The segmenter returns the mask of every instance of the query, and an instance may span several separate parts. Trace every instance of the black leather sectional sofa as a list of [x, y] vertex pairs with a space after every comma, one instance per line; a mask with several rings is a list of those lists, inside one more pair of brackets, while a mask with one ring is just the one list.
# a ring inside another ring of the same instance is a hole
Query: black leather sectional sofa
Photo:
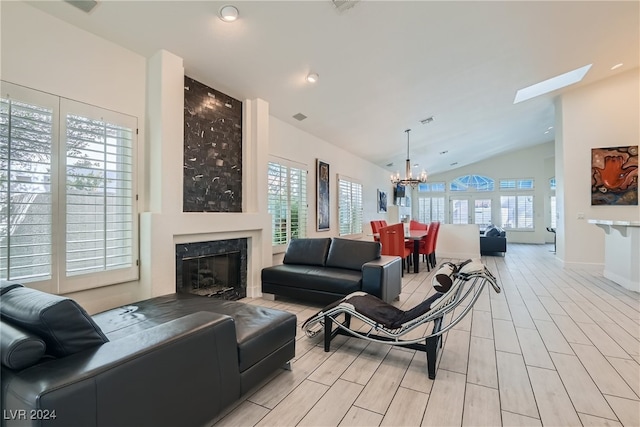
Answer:
[[150, 299], [90, 316], [73, 300], [28, 288], [15, 283], [0, 283], [0, 338], [2, 362], [2, 424], [8, 426], [20, 425], [39, 426], [206, 426], [227, 406], [293, 358], [295, 351], [296, 316], [288, 312], [260, 307], [239, 302], [217, 300], [193, 295], [173, 294]]
[[401, 291], [402, 262], [400, 257], [390, 256], [381, 256], [381, 246], [379, 242], [344, 239], [340, 238], [304, 238], [292, 240], [287, 249], [282, 264], [264, 268], [261, 272], [263, 293], [304, 299], [322, 303], [332, 302], [356, 291], [363, 291], [373, 295], [387, 302], [391, 302], [398, 298]]
[[490, 224], [480, 236], [480, 253], [483, 255], [492, 255], [499, 254], [504, 255], [507, 250], [507, 242], [506, 233], [503, 229]]

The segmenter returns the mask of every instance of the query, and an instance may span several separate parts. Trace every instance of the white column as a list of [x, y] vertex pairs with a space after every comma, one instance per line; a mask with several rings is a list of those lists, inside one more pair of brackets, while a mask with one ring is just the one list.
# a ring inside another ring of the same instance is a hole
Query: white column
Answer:
[[183, 59], [165, 50], [160, 50], [148, 60], [147, 97], [149, 148], [149, 207], [151, 212], [167, 214], [181, 213], [183, 206], [182, 194], [183, 190], [183, 155], [184, 90], [184, 74]]

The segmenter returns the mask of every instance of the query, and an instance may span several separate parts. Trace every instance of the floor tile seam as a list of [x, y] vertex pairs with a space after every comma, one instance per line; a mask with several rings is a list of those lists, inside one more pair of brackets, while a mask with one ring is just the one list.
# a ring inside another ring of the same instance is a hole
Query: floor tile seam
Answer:
[[[506, 410], [501, 408], [501, 412], [505, 412], [516, 415], [541, 421], [540, 417], [533, 417], [529, 415], [516, 412], [515, 412], [512, 410]], [[539, 413], [538, 414], [539, 416]]]
[[[544, 368], [536, 367], [539, 369], [544, 369], [550, 371], [555, 372], [562, 385], [562, 387], [575, 413], [577, 418], [579, 419], [578, 412], [566, 386], [559, 372], [556, 367], [552, 359], [552, 363], [554, 364], [554, 370]], [[536, 394], [532, 383], [532, 388], [535, 400], [537, 405]], [[542, 416], [538, 405], [538, 412], [541, 418], [541, 421], [544, 427], [544, 423], [542, 421]]]
[[[604, 399], [604, 393], [599, 389], [598, 385], [590, 373], [583, 364], [577, 354], [574, 354], [573, 357], [575, 357], [580, 365], [600, 394]], [[558, 371], [556, 367], [556, 370], [560, 379], [564, 386], [566, 391], [567, 388], [565, 384], [565, 380], [562, 375], [560, 371]], [[607, 400], [605, 398], [605, 401], [611, 412], [615, 414], [615, 412]], [[611, 419], [597, 414], [591, 414], [587, 413], [585, 414], [595, 416], [597, 417]], [[626, 382], [613, 366], [612, 367], [614, 370], [621, 378], [626, 385]], [[568, 355], [562, 353], [552, 352], [561, 356], [572, 356]], [[556, 365], [556, 364], [552, 357], [552, 362]], [[571, 395], [567, 392], [571, 401]]]
[[[610, 393], [604, 393], [600, 386], [591, 373], [584, 364], [582, 360], [576, 352], [575, 356], [578, 360], [578, 361], [593, 383], [598, 391], [603, 397], [607, 395], [621, 398], [625, 398], [627, 397], [611, 395]], [[626, 381], [613, 365], [609, 361], [606, 356], [601, 353], [600, 354], [605, 360], [609, 365], [613, 371], [631, 391], [634, 395], [638, 396], [631, 388]], [[604, 400], [615, 415], [615, 412], [608, 401]], [[562, 377], [559, 372], [558, 374], [562, 382]], [[598, 348], [594, 346], [595, 350], [599, 352]], [[626, 358], [621, 360], [627, 360]]]
[[627, 397], [619, 396], [614, 395], [610, 393], [603, 393], [603, 396], [606, 396], [615, 398], [620, 399], [631, 402], [639, 402], [640, 404], [640, 398], [636, 399], [631, 399]]
[[[633, 360], [632, 355], [625, 350], [615, 339], [608, 334], [606, 330], [601, 327], [599, 323], [594, 324], [601, 329], [603, 333], [617, 345], [628, 357], [624, 359], [630, 360], [629, 359]], [[584, 335], [591, 341], [593, 346], [599, 350], [603, 356], [607, 356], [600, 350], [593, 340], [585, 331], [580, 328]], [[573, 321], [577, 324], [588, 325], [594, 325], [591, 323], [579, 322]], [[612, 357], [620, 357], [611, 355], [609, 355]], [[633, 336], [632, 338], [636, 339]]]

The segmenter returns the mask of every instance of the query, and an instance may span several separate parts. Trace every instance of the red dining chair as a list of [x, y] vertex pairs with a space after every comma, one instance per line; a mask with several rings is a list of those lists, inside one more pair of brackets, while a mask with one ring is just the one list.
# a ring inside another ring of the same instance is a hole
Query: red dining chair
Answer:
[[[428, 224], [425, 224], [418, 221], [412, 220], [411, 219], [409, 226], [410, 230], [428, 230]], [[406, 248], [407, 246], [412, 252], [414, 248], [414, 243], [413, 241], [409, 241], [405, 243]], [[420, 244], [421, 250], [424, 246], [426, 241], [426, 237], [425, 237], [420, 240]], [[419, 253], [423, 253], [422, 251]], [[425, 259], [426, 261], [426, 256]]]
[[[372, 229], [372, 233], [375, 234], [379, 233], [380, 228], [387, 225], [385, 220], [371, 220], [370, 223]], [[379, 237], [378, 236], [374, 236], [374, 241], [379, 241]]]
[[425, 239], [424, 245], [420, 245], [420, 253], [425, 256], [426, 260], [427, 267], [427, 271], [430, 271], [431, 267], [435, 267], [432, 261], [432, 255], [435, 250], [435, 239], [436, 235], [434, 223], [430, 223], [428, 227], [428, 233]]
[[433, 248], [432, 256], [431, 257], [432, 267], [436, 267], [436, 250], [439, 232], [440, 226], [440, 222], [436, 221], [437, 222], [433, 222], [435, 235], [434, 237]]
[[421, 245], [421, 253], [426, 257], [427, 269], [429, 272], [431, 268], [435, 268], [436, 264], [435, 250], [440, 224], [439, 222], [432, 222], [429, 224], [428, 233], [426, 237], [424, 248]]
[[379, 232], [381, 247], [382, 245], [381, 254], [385, 255], [397, 256], [401, 257], [403, 262], [402, 275], [403, 276], [405, 264], [407, 266], [407, 270], [409, 273], [409, 266], [408, 257], [411, 256], [411, 250], [406, 247], [404, 239], [404, 225], [401, 223], [400, 223], [380, 228]]
[[428, 224], [425, 224], [418, 221], [412, 220], [410, 222], [410, 230], [428, 230]]

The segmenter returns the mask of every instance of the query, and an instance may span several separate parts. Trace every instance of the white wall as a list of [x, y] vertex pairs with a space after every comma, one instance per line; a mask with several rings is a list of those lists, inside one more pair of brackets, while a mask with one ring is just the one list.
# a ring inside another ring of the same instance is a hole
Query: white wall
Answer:
[[[309, 203], [309, 237], [333, 237], [338, 236], [338, 228], [337, 174], [349, 176], [362, 183], [363, 187], [363, 218], [364, 226], [363, 239], [371, 239], [367, 234], [371, 232], [369, 222], [374, 219], [383, 219], [394, 222], [390, 213], [377, 213], [377, 190], [387, 191], [391, 206], [393, 193], [389, 172], [342, 149], [271, 116], [269, 138], [270, 155], [283, 158], [303, 164], [308, 167], [309, 174], [307, 184], [308, 190], [307, 199]], [[331, 209], [330, 232], [316, 232], [316, 182], [315, 175], [317, 158], [330, 163], [330, 205]]]
[[[145, 152], [142, 148], [145, 140], [145, 104], [146, 58], [87, 32], [65, 23], [23, 2], [2, 2], [0, 4], [1, 12], [1, 49], [2, 59], [0, 76], [5, 81], [131, 115], [137, 117], [139, 129], [137, 154], [139, 167], [138, 185], [142, 188], [145, 184], [144, 172]], [[93, 312], [133, 301], [140, 298], [140, 288], [136, 282], [69, 294], [89, 311]]]
[[[545, 230], [550, 223], [549, 210], [549, 179], [554, 176], [554, 142], [549, 142], [544, 144], [535, 146], [498, 156], [466, 166], [451, 170], [445, 173], [429, 176], [429, 182], [445, 182], [447, 187], [452, 180], [458, 177], [471, 174], [483, 175], [494, 179], [497, 188], [500, 179], [531, 178], [535, 179], [534, 200], [535, 223], [533, 231], [507, 231], [508, 242], [527, 243], [544, 243], [553, 241], [553, 235]], [[494, 224], [500, 225], [500, 195], [498, 191], [483, 193], [473, 193], [478, 198], [492, 198], [492, 220]], [[413, 204], [414, 216], [417, 216], [417, 198], [421, 195], [428, 197], [438, 193], [420, 193], [413, 191]], [[446, 222], [450, 224], [448, 196], [463, 197], [472, 193], [452, 193], [447, 191]]]
[[567, 93], [557, 102], [556, 115], [557, 155], [556, 174], [562, 178], [558, 188], [560, 213], [558, 229], [558, 256], [566, 265], [577, 264], [593, 264], [600, 265], [604, 263], [604, 232], [594, 225], [588, 224], [587, 219], [636, 221], [640, 220], [640, 206], [591, 206], [591, 148], [638, 145], [640, 140], [640, 69], [636, 68], [597, 83], [576, 89]]

